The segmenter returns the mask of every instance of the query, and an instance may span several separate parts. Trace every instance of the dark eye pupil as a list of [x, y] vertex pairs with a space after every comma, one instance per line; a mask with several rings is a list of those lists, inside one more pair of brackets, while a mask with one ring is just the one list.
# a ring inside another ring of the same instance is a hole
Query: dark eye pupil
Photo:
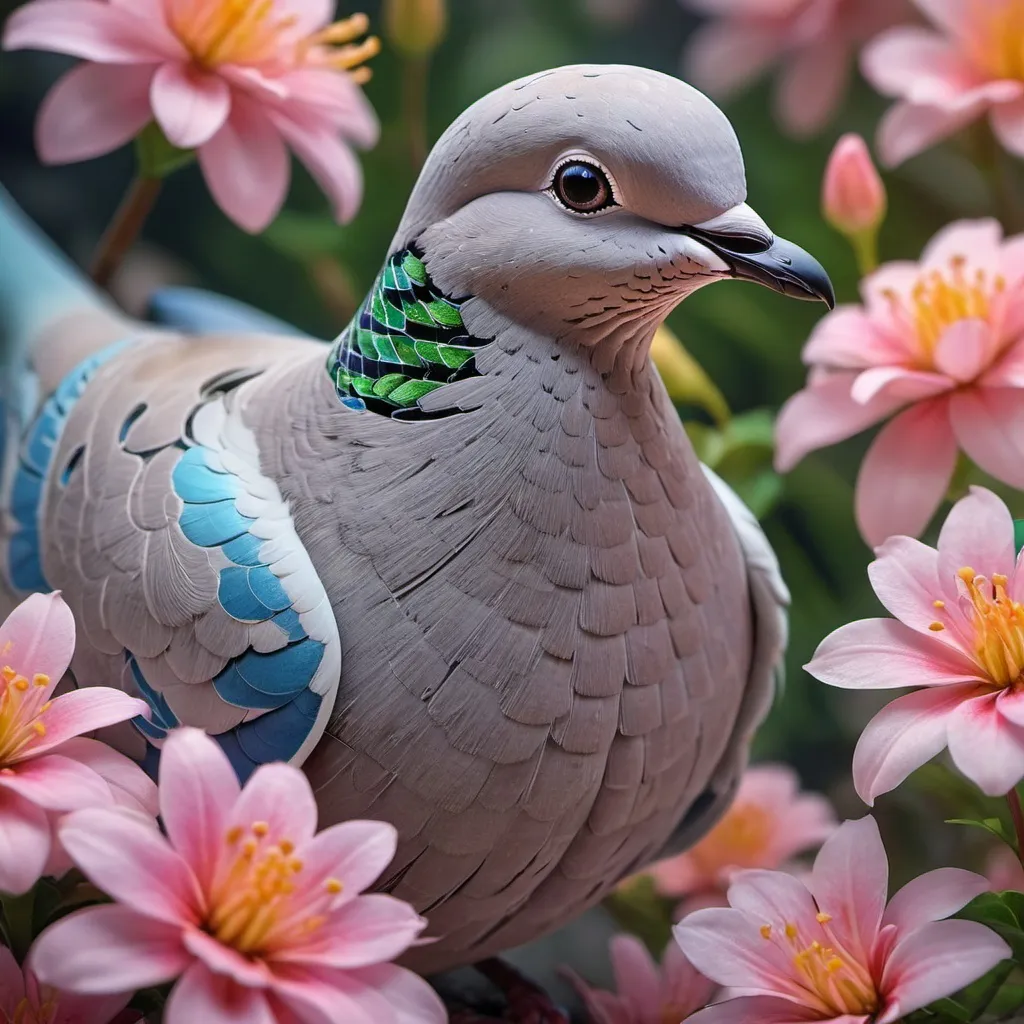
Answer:
[[556, 177], [556, 187], [560, 200], [571, 208], [580, 212], [592, 212], [600, 209], [607, 205], [611, 199], [611, 190], [604, 176], [598, 169], [582, 163], [570, 163], [560, 169]]

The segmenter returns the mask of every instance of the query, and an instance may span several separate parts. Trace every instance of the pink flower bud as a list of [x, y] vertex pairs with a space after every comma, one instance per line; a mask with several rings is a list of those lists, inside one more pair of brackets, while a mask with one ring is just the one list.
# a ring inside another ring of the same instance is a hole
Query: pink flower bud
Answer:
[[839, 139], [830, 157], [823, 180], [822, 203], [824, 217], [838, 231], [849, 236], [858, 235], [876, 230], [884, 218], [886, 210], [886, 192], [863, 138], [856, 134], [847, 134]]

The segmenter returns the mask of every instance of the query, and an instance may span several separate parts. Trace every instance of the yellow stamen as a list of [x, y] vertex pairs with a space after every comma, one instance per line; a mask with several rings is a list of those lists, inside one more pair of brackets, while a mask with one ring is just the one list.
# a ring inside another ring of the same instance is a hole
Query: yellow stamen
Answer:
[[991, 580], [976, 574], [971, 567], [962, 567], [957, 574], [970, 605], [970, 616], [974, 631], [973, 653], [993, 684], [1001, 688], [1024, 686], [1024, 605], [1012, 599], [1007, 592], [1008, 578], [1002, 574], [994, 574]]
[[819, 912], [816, 916], [817, 921], [821, 924], [825, 924], [829, 923], [832, 919], [831, 915], [824, 912]]
[[33, 677], [33, 685], [37, 687], [45, 687], [50, 685], [50, 678], [48, 675], [41, 673], [36, 673]]
[[256, 821], [251, 826], [251, 831], [258, 837], [265, 837], [269, 831], [269, 824], [264, 821]]
[[945, 608], [945, 601], [937, 599], [933, 603], [933, 605], [936, 609], [941, 610]]
[[929, 630], [935, 632], [943, 631], [945, 627], [943, 623], [936, 621], [934, 621], [929, 624]]
[[343, 886], [339, 880], [334, 878], [329, 878], [324, 885], [329, 894], [336, 895], [342, 892]]

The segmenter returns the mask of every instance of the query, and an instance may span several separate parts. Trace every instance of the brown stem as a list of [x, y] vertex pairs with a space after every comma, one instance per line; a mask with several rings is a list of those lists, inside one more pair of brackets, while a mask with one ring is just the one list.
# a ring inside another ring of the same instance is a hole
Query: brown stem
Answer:
[[429, 59], [424, 56], [408, 56], [404, 62], [402, 84], [402, 106], [409, 156], [414, 172], [418, 173], [426, 159], [427, 151], [427, 95]]
[[1017, 855], [1024, 867], [1024, 811], [1016, 788], [1012, 788], [1006, 795], [1008, 805], [1013, 823], [1017, 841]]
[[139, 176], [135, 178], [102, 237], [94, 254], [90, 274], [94, 282], [101, 287], [107, 288], [113, 276], [137, 237], [155, 202], [161, 187], [161, 178]]

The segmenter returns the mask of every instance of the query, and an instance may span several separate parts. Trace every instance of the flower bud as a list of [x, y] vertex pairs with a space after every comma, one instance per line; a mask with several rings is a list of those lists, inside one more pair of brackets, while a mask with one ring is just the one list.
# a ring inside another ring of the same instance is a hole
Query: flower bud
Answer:
[[885, 217], [887, 200], [884, 186], [872, 160], [866, 144], [858, 134], [845, 134], [837, 143], [830, 157], [823, 180], [822, 203], [824, 218], [839, 232], [850, 237], [876, 231]]
[[447, 20], [446, 0], [385, 0], [383, 16], [386, 37], [391, 46], [404, 57], [425, 57], [434, 51], [440, 43], [445, 33]]

